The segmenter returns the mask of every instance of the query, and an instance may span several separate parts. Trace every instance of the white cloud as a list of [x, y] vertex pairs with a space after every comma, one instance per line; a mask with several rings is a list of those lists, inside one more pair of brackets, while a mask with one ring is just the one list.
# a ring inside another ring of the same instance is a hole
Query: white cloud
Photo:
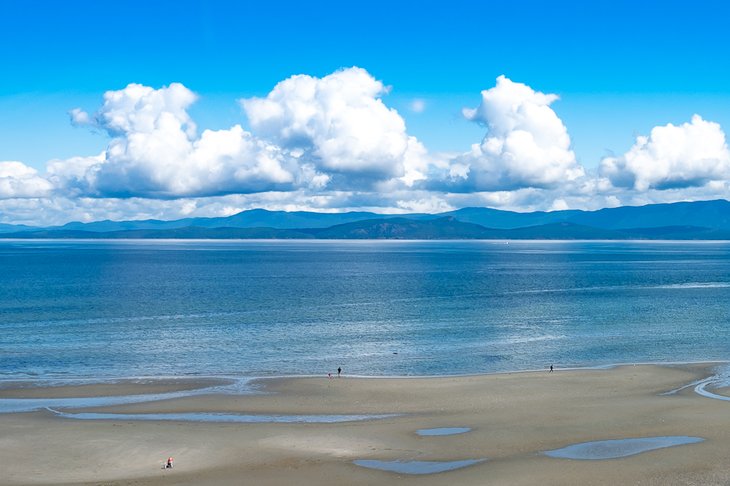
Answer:
[[92, 120], [89, 114], [79, 108], [75, 108], [71, 110], [70, 109], [69, 114], [71, 119], [71, 123], [76, 126], [82, 126], [91, 124]]
[[43, 197], [49, 194], [52, 189], [52, 184], [39, 175], [36, 170], [18, 161], [2, 161], [0, 164], [0, 199], [11, 198], [32, 198]]
[[132, 83], [122, 90], [108, 91], [104, 94], [104, 102], [100, 110], [92, 116], [78, 108], [70, 111], [73, 122], [77, 124], [92, 124], [108, 131], [111, 136], [123, 136], [130, 133], [151, 133], [171, 127], [180, 127], [188, 137], [193, 138], [196, 128], [186, 110], [196, 101], [197, 96], [183, 85], [179, 83], [172, 83], [168, 86], [160, 89], [155, 89], [143, 85]]
[[711, 181], [730, 181], [730, 157], [724, 133], [719, 124], [703, 120], [699, 115], [694, 115], [690, 122], [677, 126], [670, 124], [653, 128], [649, 136], [639, 136], [630, 150], [620, 157], [606, 157], [601, 161], [600, 174], [609, 180], [614, 187], [645, 191], [652, 189], [662, 190], [705, 186]]
[[266, 97], [241, 100], [241, 104], [250, 121], [253, 131], [263, 138], [276, 143], [285, 149], [301, 151], [301, 160], [311, 162], [317, 170], [331, 176], [330, 188], [364, 187], [369, 182], [405, 177], [410, 183], [423, 176], [413, 172], [425, 150], [418, 140], [407, 134], [404, 120], [395, 110], [386, 106], [380, 98], [387, 91], [384, 85], [363, 69], [354, 67], [340, 70], [322, 78], [303, 75], [293, 76], [277, 84]]
[[428, 196], [420, 199], [414, 199], [412, 198], [396, 201], [397, 207], [409, 213], [439, 213], [451, 211], [458, 208], [452, 206], [443, 198], [445, 197], [436, 194], [432, 194]]
[[426, 104], [425, 100], [418, 98], [413, 100], [412, 100], [410, 104], [409, 105], [410, 110], [415, 113], [419, 114], [424, 112], [426, 108]]
[[[486, 136], [466, 153], [430, 154], [418, 139], [408, 134], [403, 118], [383, 101], [388, 88], [362, 68], [348, 68], [323, 77], [293, 76], [277, 84], [266, 97], [239, 100], [250, 120], [251, 133], [236, 125], [224, 130], [199, 130], [187, 111], [198, 97], [179, 82], [159, 89], [135, 84], [105, 94], [102, 106], [94, 114], [77, 109], [68, 112], [74, 125], [91, 127], [110, 136], [106, 149], [97, 155], [49, 161], [44, 174], [20, 162], [0, 162], [0, 216], [1, 220], [38, 224], [59, 224], [70, 220], [133, 219], [228, 215], [250, 208], [324, 211], [370, 210], [383, 213], [440, 212], [467, 206], [484, 206], [521, 211], [575, 208], [585, 209], [730, 196], [730, 157], [722, 128], [695, 115], [689, 123], [656, 127], [621, 156], [604, 158], [596, 175], [587, 174], [572, 152], [567, 128], [550, 106], [558, 96], [539, 92], [501, 76], [493, 88], [483, 91], [479, 107], [464, 110], [465, 118], [486, 127]], [[417, 112], [426, 106], [415, 99], [407, 109]]]
[[550, 104], [558, 99], [556, 95], [539, 93], [524, 84], [514, 82], [501, 75], [495, 87], [482, 92], [482, 103], [476, 108], [462, 110], [466, 119], [485, 125], [488, 132], [480, 144], [474, 144], [470, 151], [454, 159], [450, 166], [448, 174], [442, 174], [449, 189], [460, 191], [492, 191], [513, 190], [521, 188], [548, 188], [584, 177], [584, 168], [578, 164], [571, 148], [567, 129], [555, 112], [550, 108]]
[[178, 82], [157, 90], [133, 83], [121, 90], [106, 92], [102, 107], [92, 116], [78, 109], [71, 112], [72, 120], [78, 124], [86, 124], [105, 130], [112, 138], [105, 152], [99, 157], [88, 158], [78, 157], [63, 161], [53, 161], [49, 166], [49, 174], [58, 185], [78, 195], [124, 197], [141, 196], [153, 198], [168, 198], [254, 192], [270, 190], [288, 190], [295, 186], [322, 183], [322, 176], [306, 166], [301, 167], [293, 158], [275, 145], [258, 139], [237, 125], [225, 130], [205, 130], [200, 136], [196, 136], [196, 127], [186, 110], [196, 99], [196, 95]]

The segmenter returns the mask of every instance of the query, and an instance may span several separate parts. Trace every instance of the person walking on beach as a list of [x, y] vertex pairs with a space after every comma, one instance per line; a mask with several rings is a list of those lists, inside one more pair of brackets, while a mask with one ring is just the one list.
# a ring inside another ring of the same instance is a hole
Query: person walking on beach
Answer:
[[337, 373], [338, 379], [341, 375], [342, 369], [343, 368], [339, 367], [338, 366]]
[[553, 372], [553, 366], [551, 363], [549, 370], [549, 372]]
[[166, 468], [173, 468], [173, 458], [169, 456], [166, 464]]

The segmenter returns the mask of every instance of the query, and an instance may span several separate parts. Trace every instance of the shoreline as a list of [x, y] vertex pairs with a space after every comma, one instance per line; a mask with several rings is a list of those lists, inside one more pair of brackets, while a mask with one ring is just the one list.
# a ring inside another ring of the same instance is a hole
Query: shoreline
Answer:
[[[65, 389], [70, 390], [80, 390], [109, 385], [110, 387], [119, 386], [155, 385], [160, 390], [167, 388], [171, 391], [193, 390], [203, 388], [227, 386], [237, 383], [264, 383], [269, 380], [327, 378], [327, 373], [313, 374], [252, 375], [212, 374], [190, 375], [136, 376], [64, 377], [40, 377], [36, 378], [22, 377], [15, 378], [7, 377], [0, 378], [0, 398], [21, 398], [13, 395], [22, 393], [26, 389], [31, 396], [43, 390]], [[447, 378], [465, 378], [486, 376], [549, 372], [549, 364], [542, 368], [503, 370], [467, 373], [422, 375], [377, 375], [343, 374], [342, 377], [352, 379], [395, 380], [411, 380]], [[622, 362], [603, 364], [554, 367], [554, 372], [579, 371], [599, 371], [631, 366], [664, 366], [668, 367], [703, 366], [715, 366], [730, 365], [730, 360], [665, 361]], [[88, 396], [98, 396], [98, 390], [90, 391]]]
[[[724, 459], [730, 439], [724, 432], [730, 425], [730, 404], [698, 395], [687, 384], [705, 379], [725, 362], [625, 365], [605, 369], [547, 370], [458, 376], [382, 378], [272, 377], [254, 380], [260, 393], [242, 395], [198, 393], [159, 400], [62, 409], [70, 415], [82, 413], [106, 414], [103, 419], [69, 418], [45, 410], [0, 414], [0, 467], [5, 472], [0, 484], [166, 484], [239, 484], [243, 478], [252, 484], [376, 484], [380, 483], [457, 484], [613, 484], [642, 482], [648, 484], [726, 484], [730, 479], [730, 467]], [[572, 460], [546, 457], [543, 452], [590, 441], [669, 436], [699, 437], [705, 441], [608, 460]], [[199, 413], [258, 417], [279, 416], [380, 415], [374, 419], [337, 422], [229, 422], [184, 421], [178, 417]], [[366, 463], [415, 461], [469, 463], [469, 467], [433, 474], [414, 475], [359, 467], [354, 461]], [[468, 433], [439, 437], [418, 436], [417, 429], [468, 427]], [[179, 414], [176, 420], [135, 420], [141, 414]], [[162, 459], [175, 457], [175, 469], [161, 470]], [[143, 382], [132, 387], [138, 393], [156, 385]], [[661, 393], [684, 387], [670, 396]], [[94, 384], [83, 390], [92, 395]]]

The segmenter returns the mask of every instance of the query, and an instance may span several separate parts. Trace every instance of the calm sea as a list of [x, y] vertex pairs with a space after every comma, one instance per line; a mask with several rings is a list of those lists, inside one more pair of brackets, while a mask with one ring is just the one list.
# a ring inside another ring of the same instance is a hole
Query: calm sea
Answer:
[[423, 375], [485, 372], [632, 362], [730, 360], [730, 242], [425, 242], [375, 241], [6, 241], [0, 243], [0, 378], [114, 377], [188, 375], [240, 375], [325, 374], [341, 366], [348, 375]]

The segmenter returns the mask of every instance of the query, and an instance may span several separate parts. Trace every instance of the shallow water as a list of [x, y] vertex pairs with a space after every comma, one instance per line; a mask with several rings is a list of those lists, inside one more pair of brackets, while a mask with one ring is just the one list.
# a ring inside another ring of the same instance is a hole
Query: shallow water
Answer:
[[357, 465], [363, 467], [404, 474], [419, 475], [432, 474], [444, 472], [462, 468], [486, 461], [486, 459], [468, 459], [470, 460], [447, 461], [405, 461], [357, 460], [352, 462]]
[[456, 435], [466, 433], [471, 431], [471, 428], [465, 427], [444, 427], [440, 428], [420, 429], [416, 431], [419, 436], [441, 436]]
[[30, 412], [47, 408], [56, 409], [61, 408], [72, 409], [109, 406], [149, 402], [193, 396], [197, 395], [221, 393], [226, 394], [247, 394], [255, 392], [247, 378], [234, 379], [230, 384], [210, 386], [196, 389], [152, 394], [121, 395], [78, 397], [52, 398], [48, 397], [42, 398], [0, 398], [0, 413], [9, 413]]
[[659, 437], [632, 438], [589, 442], [571, 445], [563, 448], [544, 452], [548, 457], [582, 460], [599, 460], [612, 459], [630, 456], [653, 450], [676, 446], [703, 442], [704, 438], [684, 436], [665, 436]]
[[166, 421], [180, 421], [226, 423], [334, 423], [373, 420], [396, 417], [398, 414], [346, 415], [254, 415], [211, 413], [160, 413], [138, 414], [96, 413], [67, 413], [49, 409], [57, 416], [64, 418], [82, 420]]

